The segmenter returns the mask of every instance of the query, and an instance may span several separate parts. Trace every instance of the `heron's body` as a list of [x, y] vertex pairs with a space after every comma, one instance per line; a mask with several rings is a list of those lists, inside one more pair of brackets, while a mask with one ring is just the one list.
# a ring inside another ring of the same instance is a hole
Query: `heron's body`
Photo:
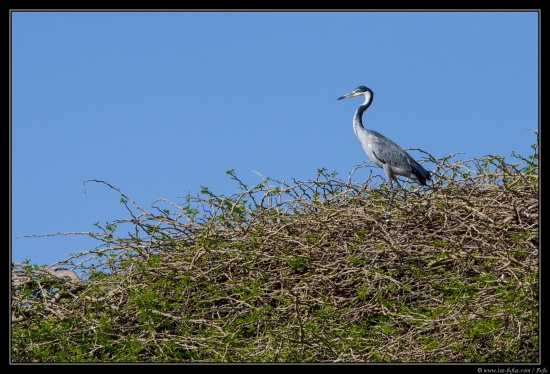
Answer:
[[[338, 100], [359, 96], [365, 96], [365, 101], [356, 110], [353, 121], [353, 129], [363, 148], [368, 157], [374, 164], [383, 169], [390, 182], [390, 186], [393, 190], [393, 180], [400, 186], [397, 176], [404, 176], [421, 184], [424, 186], [431, 177], [430, 173], [425, 169], [403, 149], [395, 143], [381, 134], [372, 130], [368, 130], [363, 126], [362, 119], [363, 114], [373, 101], [373, 92], [368, 88], [364, 86], [360, 86], [350, 93], [340, 97]], [[390, 208], [395, 192], [393, 192], [390, 201]]]

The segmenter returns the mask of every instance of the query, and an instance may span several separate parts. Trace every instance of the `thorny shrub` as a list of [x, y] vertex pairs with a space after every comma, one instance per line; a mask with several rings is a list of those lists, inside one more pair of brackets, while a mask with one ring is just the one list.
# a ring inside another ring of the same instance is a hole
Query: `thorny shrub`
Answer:
[[390, 192], [385, 182], [373, 186], [374, 176], [359, 184], [353, 181], [353, 170], [347, 181], [321, 168], [315, 180], [283, 182], [264, 177], [259, 185], [248, 186], [232, 171], [227, 172], [240, 191], [228, 197], [204, 189], [196, 196], [188, 196], [179, 203], [159, 199], [148, 211], [105, 181], [92, 180], [116, 191], [130, 216], [85, 233], [59, 233], [51, 235], [88, 235], [100, 242], [95, 249], [73, 254], [51, 268], [22, 263], [12, 263], [12, 320], [11, 341], [13, 362], [539, 362], [539, 219], [538, 150], [535, 144], [533, 156], [512, 155], [514, 164], [497, 155], [454, 162], [455, 155], [437, 159], [424, 152], [435, 166], [429, 189], [404, 184], [408, 194], [401, 193], [395, 198], [390, 217], [385, 214]]

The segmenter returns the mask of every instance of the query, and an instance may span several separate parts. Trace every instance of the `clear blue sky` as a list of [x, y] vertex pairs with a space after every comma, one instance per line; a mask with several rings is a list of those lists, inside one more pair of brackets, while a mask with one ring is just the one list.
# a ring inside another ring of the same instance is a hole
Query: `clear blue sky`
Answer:
[[[81, 237], [19, 238], [24, 235], [95, 231], [94, 223], [130, 218], [115, 192], [100, 184], [88, 184], [85, 195], [83, 180], [97, 179], [109, 182], [146, 209], [160, 197], [178, 202], [188, 194], [198, 195], [201, 186], [208, 186], [214, 193], [230, 195], [239, 191], [224, 171], [233, 169], [244, 182], [255, 184], [261, 181], [255, 172], [282, 181], [314, 179], [318, 168], [325, 167], [346, 179], [351, 169], [368, 159], [352, 131], [352, 116], [361, 99], [336, 100], [361, 84], [374, 90], [374, 102], [364, 115], [365, 127], [379, 131], [404, 148], [420, 148], [439, 158], [460, 151], [463, 159], [495, 154], [509, 157], [512, 150], [529, 156], [536, 139], [531, 129], [539, 128], [539, 12], [485, 12], [12, 12], [11, 105], [11, 260], [50, 265], [65, 258], [70, 253], [94, 248], [99, 242]], [[355, 173], [356, 181], [368, 175], [368, 168]], [[423, 155], [410, 151], [417, 159]]]

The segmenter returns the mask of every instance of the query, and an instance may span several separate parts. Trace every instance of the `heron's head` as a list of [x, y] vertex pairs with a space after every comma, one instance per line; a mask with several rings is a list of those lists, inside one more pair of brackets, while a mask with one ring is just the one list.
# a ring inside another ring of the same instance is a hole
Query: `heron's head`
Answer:
[[349, 93], [338, 98], [338, 100], [354, 97], [359, 96], [363, 96], [367, 97], [368, 95], [372, 97], [372, 92], [368, 87], [364, 86], [360, 86], [356, 88], [356, 89]]

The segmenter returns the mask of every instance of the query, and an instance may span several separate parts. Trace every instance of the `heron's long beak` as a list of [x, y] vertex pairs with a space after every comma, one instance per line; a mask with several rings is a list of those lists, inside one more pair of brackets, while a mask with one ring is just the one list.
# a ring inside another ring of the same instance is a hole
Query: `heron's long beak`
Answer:
[[352, 92], [350, 93], [349, 93], [338, 98], [337, 100], [340, 100], [352, 97], [354, 97], [354, 93]]

